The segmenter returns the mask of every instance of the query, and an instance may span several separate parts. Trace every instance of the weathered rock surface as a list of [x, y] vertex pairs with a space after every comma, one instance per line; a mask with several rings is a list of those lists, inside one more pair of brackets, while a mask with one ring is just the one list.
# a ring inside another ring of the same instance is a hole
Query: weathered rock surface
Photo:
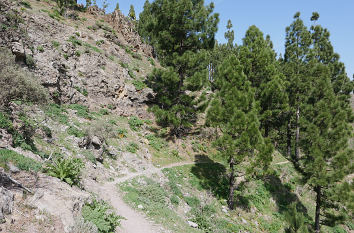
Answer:
[[38, 188], [33, 196], [29, 197], [26, 204], [31, 207], [40, 209], [47, 212], [52, 215], [60, 218], [62, 222], [65, 227], [64, 231], [68, 232], [70, 228], [74, 225], [74, 218], [80, 211], [85, 202], [89, 200], [90, 195], [76, 187], [72, 187], [56, 178], [40, 174], [38, 181]]
[[12, 192], [3, 187], [0, 187], [0, 223], [4, 223], [6, 221], [5, 219], [5, 215], [11, 214], [13, 210], [14, 200], [14, 196]]

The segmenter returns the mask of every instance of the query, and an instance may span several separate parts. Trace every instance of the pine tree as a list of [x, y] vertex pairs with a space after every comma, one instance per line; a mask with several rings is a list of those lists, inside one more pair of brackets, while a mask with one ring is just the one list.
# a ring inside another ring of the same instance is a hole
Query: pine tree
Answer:
[[267, 137], [271, 134], [272, 140], [279, 139], [276, 135], [280, 134], [279, 130], [284, 123], [286, 113], [288, 110], [288, 99], [286, 91], [286, 84], [284, 75], [280, 72], [280, 67], [276, 59], [276, 54], [273, 49], [269, 36], [264, 38], [263, 33], [255, 26], [251, 26], [247, 31], [245, 36], [243, 39], [243, 45], [239, 49], [239, 57], [244, 67], [244, 71], [256, 91], [255, 98], [260, 104], [260, 114], [259, 118], [261, 122], [262, 131], [264, 136]]
[[[307, 78], [308, 74], [307, 73], [308, 68], [307, 66], [307, 62], [310, 50], [311, 40], [311, 36], [309, 31], [300, 18], [300, 14], [298, 11], [294, 17], [294, 21], [290, 26], [286, 28], [286, 37], [284, 63], [284, 73], [286, 76], [288, 83], [287, 91], [289, 98], [289, 104], [290, 108], [287, 121], [287, 154], [290, 159], [292, 157], [295, 163], [299, 160], [300, 148], [299, 142], [300, 138], [300, 130], [301, 106], [308, 96], [309, 89], [311, 89], [311, 84]], [[293, 156], [291, 147], [293, 139], [293, 128], [295, 128], [295, 152]]]
[[196, 98], [189, 92], [198, 90], [204, 85], [207, 80], [207, 71], [208, 61], [205, 50], [213, 48], [215, 42], [214, 38], [217, 28], [218, 18], [217, 14], [212, 15], [214, 5], [204, 6], [204, 1], [200, 0], [185, 0], [179, 1], [161, 0], [157, 0], [151, 3], [146, 2], [144, 6], [144, 10], [140, 16], [138, 29], [144, 39], [148, 42], [153, 45], [161, 62], [167, 69], [159, 70], [155, 70], [149, 78], [149, 84], [155, 92], [156, 96], [152, 110], [157, 118], [160, 125], [171, 127], [171, 133], [176, 136], [181, 136], [186, 129], [190, 127], [192, 122], [196, 119]]
[[132, 5], [130, 5], [129, 16], [131, 20], [136, 20], [136, 16], [134, 6]]
[[310, 28], [313, 47], [312, 52], [312, 57], [321, 63], [326, 65], [330, 70], [331, 82], [333, 86], [334, 91], [336, 95], [341, 101], [341, 105], [347, 108], [349, 114], [351, 108], [349, 104], [350, 102], [351, 93], [354, 87], [354, 82], [350, 80], [346, 73], [344, 64], [339, 60], [340, 56], [335, 52], [330, 40], [330, 32], [325, 28], [320, 25], [316, 25], [316, 21], [318, 20], [320, 16], [317, 12], [313, 12], [311, 19], [315, 23]]
[[234, 47], [234, 30], [231, 30], [233, 26], [231, 21], [229, 18], [227, 25], [227, 33], [226, 31], [224, 36], [226, 40], [227, 39], [228, 43], [227, 41], [227, 46], [230, 50], [231, 49]]
[[120, 10], [119, 6], [119, 2], [118, 1], [115, 8], [115, 12], [116, 11]]
[[271, 160], [271, 156], [273, 149], [271, 144], [265, 142], [259, 130], [259, 122], [257, 116], [257, 109], [254, 97], [254, 90], [244, 74], [242, 70], [243, 68], [236, 56], [233, 55], [224, 61], [216, 78], [217, 93], [210, 106], [207, 113], [207, 124], [216, 127], [220, 130], [222, 135], [217, 139], [216, 143], [220, 151], [228, 160], [230, 167], [229, 188], [228, 205], [230, 209], [234, 209], [235, 172], [236, 166], [247, 160], [255, 164], [259, 167], [263, 164], [268, 165]]
[[342, 182], [344, 177], [353, 172], [352, 161], [353, 150], [349, 149], [348, 144], [348, 140], [352, 132], [352, 128], [348, 123], [349, 119], [345, 109], [342, 108], [338, 100], [332, 87], [330, 76], [330, 69], [326, 66], [315, 61], [311, 61], [311, 72], [313, 85], [317, 87], [311, 90], [307, 103], [303, 108], [301, 149], [304, 155], [300, 161], [304, 176], [308, 184], [312, 186], [316, 196], [315, 231], [320, 233], [320, 216], [326, 215], [331, 208], [339, 209], [339, 202], [341, 197], [336, 197], [333, 193], [338, 189], [338, 185]]

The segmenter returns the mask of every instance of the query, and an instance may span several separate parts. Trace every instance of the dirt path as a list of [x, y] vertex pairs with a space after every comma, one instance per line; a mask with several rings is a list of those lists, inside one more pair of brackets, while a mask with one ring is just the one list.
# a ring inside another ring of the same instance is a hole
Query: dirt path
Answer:
[[194, 164], [197, 162], [187, 161], [189, 162], [181, 162], [168, 165], [160, 168], [154, 167], [151, 169], [140, 172], [130, 173], [123, 177], [115, 179], [113, 182], [108, 182], [102, 185], [98, 184], [93, 181], [87, 181], [85, 184], [85, 188], [89, 191], [96, 193], [99, 197], [112, 205], [116, 211], [117, 214], [122, 216], [127, 219], [121, 221], [121, 226], [118, 231], [124, 233], [149, 233], [168, 232], [161, 227], [148, 220], [141, 214], [129, 206], [124, 202], [122, 197], [118, 191], [117, 184], [121, 183], [138, 176], [145, 175], [151, 175], [155, 173], [161, 173], [162, 169]]

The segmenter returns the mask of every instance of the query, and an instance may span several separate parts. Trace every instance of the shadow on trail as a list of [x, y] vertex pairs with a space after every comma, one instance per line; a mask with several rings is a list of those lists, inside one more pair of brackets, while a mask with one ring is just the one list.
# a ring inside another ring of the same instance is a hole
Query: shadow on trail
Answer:
[[228, 182], [226, 170], [225, 166], [219, 163], [215, 162], [206, 156], [204, 155], [195, 155], [195, 165], [191, 168], [191, 172], [198, 178], [198, 185], [202, 188], [210, 191], [215, 197], [220, 198], [226, 199], [228, 191]]

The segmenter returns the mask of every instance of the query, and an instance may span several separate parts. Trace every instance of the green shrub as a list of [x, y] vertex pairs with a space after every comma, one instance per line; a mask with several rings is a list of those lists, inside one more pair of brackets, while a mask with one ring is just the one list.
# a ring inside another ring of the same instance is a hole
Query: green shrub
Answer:
[[139, 148], [138, 144], [137, 144], [133, 142], [129, 143], [129, 144], [126, 148], [127, 151], [132, 153], [136, 153]]
[[166, 141], [162, 139], [155, 136], [155, 135], [149, 134], [151, 135], [147, 135], [146, 138], [148, 139], [149, 143], [150, 146], [156, 150], [159, 151], [167, 146], [167, 145]]
[[102, 53], [102, 50], [86, 42], [84, 42], [83, 45], [87, 48], [92, 50], [98, 53]]
[[60, 180], [65, 182], [72, 186], [73, 185], [78, 185], [80, 181], [81, 175], [81, 170], [84, 166], [84, 164], [81, 159], [77, 158], [67, 158], [69, 159], [61, 158], [57, 158], [59, 159], [55, 159], [52, 163], [48, 163], [46, 167], [46, 171], [49, 175], [60, 179]]
[[78, 46], [82, 46], [83, 44], [84, 43], [80, 40], [75, 37], [77, 36], [70, 36], [68, 40], [70, 42], [71, 42], [74, 47]]
[[67, 125], [68, 123], [68, 116], [66, 115], [67, 111], [66, 110], [63, 106], [55, 104], [50, 104], [46, 107], [45, 112], [45, 114], [51, 118], [63, 124]]
[[109, 114], [109, 110], [104, 108], [100, 109], [99, 113], [103, 115], [108, 115]]
[[47, 137], [52, 138], [52, 132], [50, 128], [46, 126], [42, 126], [41, 128]]
[[83, 206], [82, 211], [82, 215], [85, 221], [88, 221], [92, 223], [98, 228], [98, 232], [103, 233], [110, 233], [115, 232], [116, 227], [120, 226], [120, 220], [124, 219], [124, 218], [120, 216], [115, 214], [113, 209], [106, 203], [102, 201], [93, 200], [92, 203], [87, 203]]
[[70, 104], [68, 107], [69, 109], [76, 110], [76, 115], [83, 118], [92, 120], [92, 116], [90, 115], [88, 107], [84, 106], [85, 105], [75, 104]]
[[146, 84], [140, 80], [135, 80], [134, 79], [133, 84], [135, 87], [137, 91], [144, 90], [142, 89], [146, 88]]
[[52, 44], [54, 48], [59, 48], [60, 44], [60, 43], [56, 41], [52, 41]]
[[141, 55], [137, 53], [133, 53], [132, 56], [134, 58], [140, 60], [142, 60], [142, 56]]
[[127, 69], [129, 67], [128, 64], [121, 62], [120, 63], [121, 67]]
[[128, 134], [128, 131], [125, 129], [121, 129], [121, 128], [117, 130], [118, 136], [118, 138], [126, 138]]
[[99, 46], [103, 44], [104, 44], [104, 40], [98, 40], [97, 42], [96, 40], [96, 45]]
[[155, 66], [155, 61], [150, 57], [149, 56], [148, 61], [149, 61], [151, 65]]
[[0, 166], [6, 168], [6, 163], [11, 162], [17, 167], [22, 170], [29, 171], [39, 171], [42, 169], [42, 165], [38, 162], [30, 158], [26, 157], [11, 150], [4, 149], [0, 149]]
[[72, 135], [76, 137], [81, 138], [85, 136], [86, 136], [85, 132], [80, 130], [77, 128], [73, 126], [71, 126], [67, 129], [67, 133], [70, 135]]
[[42, 52], [40, 53], [44, 52], [44, 50], [43, 46], [39, 45], [37, 48], [37, 51]]
[[132, 130], [137, 131], [140, 129], [144, 122], [142, 122], [144, 121], [140, 119], [134, 116], [130, 118], [128, 122], [129, 125]]
[[81, 51], [80, 50], [76, 50], [78, 51], [75, 51], [75, 55], [78, 57], [82, 56], [81, 55]]
[[179, 200], [178, 196], [174, 195], [172, 195], [170, 199], [171, 203], [174, 205], [179, 205]]
[[32, 9], [31, 4], [29, 2], [25, 1], [21, 1], [18, 3], [26, 8], [31, 9]]
[[26, 57], [25, 61], [26, 65], [30, 68], [35, 68], [36, 66], [35, 62], [32, 55], [26, 55]]

